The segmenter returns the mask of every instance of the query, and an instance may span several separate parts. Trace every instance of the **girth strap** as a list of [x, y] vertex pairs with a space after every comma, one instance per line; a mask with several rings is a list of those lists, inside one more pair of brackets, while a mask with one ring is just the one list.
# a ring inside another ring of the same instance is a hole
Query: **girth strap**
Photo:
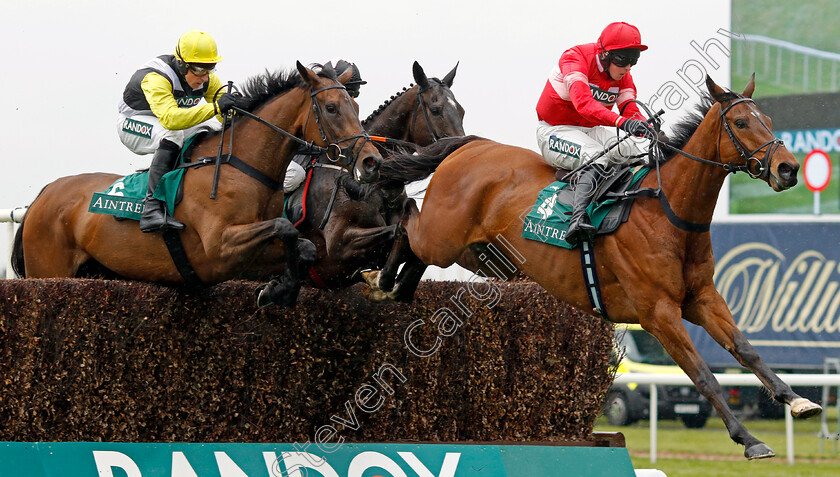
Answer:
[[580, 249], [581, 251], [581, 261], [582, 271], [587, 293], [594, 311], [599, 314], [602, 319], [609, 320], [605, 306], [600, 291], [600, 287], [598, 281], [593, 245], [588, 241], [582, 241]]
[[195, 286], [204, 285], [189, 262], [178, 231], [170, 228], [165, 228], [162, 233], [164, 241], [176, 267], [182, 277], [188, 285]]

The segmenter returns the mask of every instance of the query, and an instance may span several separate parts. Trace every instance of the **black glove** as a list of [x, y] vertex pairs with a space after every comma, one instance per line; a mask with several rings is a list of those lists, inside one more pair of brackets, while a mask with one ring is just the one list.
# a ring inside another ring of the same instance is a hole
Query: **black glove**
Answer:
[[233, 106], [241, 109], [245, 109], [247, 101], [238, 93], [223, 93], [216, 102], [219, 113], [224, 114], [228, 112]]
[[648, 137], [653, 135], [653, 130], [649, 123], [641, 120], [635, 119], [627, 119], [621, 124], [620, 129], [632, 135], [642, 137], [648, 136]]

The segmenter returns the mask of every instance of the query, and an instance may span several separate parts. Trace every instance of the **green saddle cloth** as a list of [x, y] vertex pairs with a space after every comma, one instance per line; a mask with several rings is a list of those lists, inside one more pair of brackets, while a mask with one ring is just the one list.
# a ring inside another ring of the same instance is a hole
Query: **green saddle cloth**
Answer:
[[[569, 204], [563, 203], [557, 200], [560, 192], [568, 187], [568, 183], [555, 181], [540, 192], [535, 204], [523, 218], [523, 228], [522, 237], [572, 250], [575, 246], [565, 240], [573, 207]], [[598, 229], [618, 199], [608, 199], [601, 202], [594, 201], [588, 206], [587, 211], [592, 225]], [[626, 189], [631, 189], [644, 178], [650, 169], [641, 167], [633, 176]]]
[[[106, 191], [94, 193], [89, 208], [89, 212], [106, 214], [129, 219], [139, 220], [143, 210], [143, 200], [146, 194], [148, 179], [148, 170], [126, 176], [116, 181]], [[176, 169], [165, 174], [161, 179], [155, 189], [154, 198], [165, 202], [168, 214], [173, 216], [175, 207], [179, 200], [178, 192], [181, 186], [186, 169]], [[197, 133], [186, 140], [179, 155], [179, 163], [186, 163], [193, 146], [204, 133]]]
[[[148, 170], [123, 177], [113, 183], [109, 188], [102, 192], [97, 192], [93, 194], [89, 208], [89, 212], [106, 214], [129, 219], [139, 220], [143, 210], [143, 200], [146, 194], [148, 179]], [[166, 203], [168, 214], [173, 215], [179, 190], [186, 169], [176, 169], [164, 175], [159, 182], [154, 193], [154, 198]]]

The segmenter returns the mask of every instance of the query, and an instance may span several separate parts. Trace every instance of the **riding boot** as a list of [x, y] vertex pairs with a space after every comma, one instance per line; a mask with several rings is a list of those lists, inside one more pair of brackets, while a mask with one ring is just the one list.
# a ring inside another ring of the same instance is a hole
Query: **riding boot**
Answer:
[[155, 153], [149, 169], [147, 192], [144, 201], [144, 207], [139, 224], [141, 231], [146, 233], [159, 231], [167, 227], [178, 230], [186, 228], [184, 224], [170, 216], [167, 216], [165, 203], [152, 197], [156, 188], [162, 176], [174, 168], [180, 148], [175, 144], [167, 140], [162, 140], [158, 149]]
[[605, 171], [599, 164], [594, 164], [582, 170], [579, 177], [575, 188], [573, 204], [573, 210], [571, 219], [565, 239], [570, 244], [575, 245], [582, 241], [592, 241], [597, 230], [595, 226], [591, 225], [589, 217], [586, 210], [592, 200], [598, 184]]

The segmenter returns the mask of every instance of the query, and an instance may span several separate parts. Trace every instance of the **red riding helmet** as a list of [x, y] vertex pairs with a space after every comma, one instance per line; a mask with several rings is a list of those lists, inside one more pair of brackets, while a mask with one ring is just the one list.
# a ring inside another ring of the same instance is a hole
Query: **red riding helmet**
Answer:
[[634, 26], [624, 22], [616, 22], [610, 24], [604, 29], [599, 38], [598, 43], [603, 51], [610, 51], [624, 49], [637, 49], [642, 52], [649, 47], [641, 43], [641, 36], [639, 30]]

